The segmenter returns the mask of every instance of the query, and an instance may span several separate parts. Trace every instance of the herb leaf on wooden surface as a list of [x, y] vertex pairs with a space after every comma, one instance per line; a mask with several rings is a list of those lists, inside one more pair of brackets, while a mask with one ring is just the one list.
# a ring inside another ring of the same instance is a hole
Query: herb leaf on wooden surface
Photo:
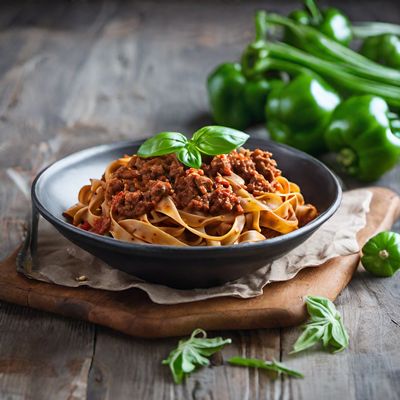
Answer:
[[340, 313], [336, 309], [335, 305], [327, 298], [316, 296], [307, 296], [306, 299], [307, 310], [310, 316], [310, 320], [304, 327], [304, 331], [294, 344], [292, 353], [296, 353], [307, 349], [313, 346], [319, 342], [322, 342], [323, 347], [334, 353], [339, 352], [348, 347], [349, 343], [349, 336], [343, 324]]
[[180, 340], [177, 347], [171, 351], [167, 359], [163, 360], [161, 364], [169, 365], [175, 382], [177, 384], [182, 383], [184, 379], [199, 367], [204, 366], [208, 366], [210, 362], [208, 358], [215, 353], [219, 351], [227, 344], [231, 344], [231, 339], [225, 339], [221, 337], [207, 338], [207, 335], [205, 331], [201, 329], [195, 329], [189, 338]]
[[233, 357], [228, 360], [229, 364], [240, 366], [256, 368], [262, 369], [274, 372], [279, 376], [281, 374], [298, 378], [302, 378], [305, 376], [298, 371], [288, 368], [284, 364], [279, 362], [275, 360], [270, 361], [266, 361], [261, 359], [249, 358], [237, 357]]

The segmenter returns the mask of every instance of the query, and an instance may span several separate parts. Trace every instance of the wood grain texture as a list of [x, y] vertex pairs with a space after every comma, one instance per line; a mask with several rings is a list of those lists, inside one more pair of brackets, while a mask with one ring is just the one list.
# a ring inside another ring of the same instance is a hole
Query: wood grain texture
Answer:
[[[205, 76], [217, 63], [237, 57], [252, 33], [250, 22], [254, 10], [261, 7], [285, 13], [299, 5], [297, 1], [145, 1], [100, 1], [40, 1], [2, 1], [0, 16], [0, 232], [0, 257], [4, 258], [20, 241], [23, 230], [22, 224], [28, 204], [23, 192], [14, 185], [13, 181], [27, 182], [45, 164], [68, 153], [87, 146], [119, 139], [143, 137], [161, 130], [172, 129], [189, 131], [209, 122], [204, 84]], [[260, 357], [279, 354], [293, 366], [297, 363], [306, 376], [304, 380], [281, 380], [273, 383], [264, 374], [239, 368], [216, 367], [202, 370], [181, 387], [172, 386], [168, 373], [160, 371], [158, 357], [166, 355], [173, 344], [173, 340], [144, 341], [125, 337], [103, 328], [93, 327], [81, 335], [95, 343], [96, 350], [89, 378], [89, 398], [125, 399], [127, 395], [132, 398], [155, 399], [192, 398], [271, 399], [324, 398], [367, 399], [394, 398], [399, 391], [398, 311], [400, 302], [398, 292], [400, 277], [377, 280], [359, 272], [337, 300], [350, 331], [352, 342], [348, 352], [335, 356], [314, 352], [288, 360], [286, 353], [301, 330], [291, 329], [238, 332], [233, 350]], [[8, 342], [0, 342], [0, 363], [8, 357], [16, 357], [19, 351], [15, 346], [7, 353], [14, 334], [16, 344], [21, 336], [31, 346], [25, 347], [42, 366], [51, 365], [51, 356], [44, 350], [57, 325], [60, 348], [69, 341], [75, 322], [25, 308], [5, 304], [0, 309], [0, 317], [6, 321], [2, 326], [2, 335], [9, 338]], [[379, 20], [400, 23], [400, 9], [397, 1], [352, 1], [336, 0], [328, 3], [344, 9], [353, 20]], [[0, 398], [43, 400], [39, 384], [33, 392], [28, 385], [16, 389], [18, 373], [8, 368], [0, 377]], [[376, 183], [400, 191], [400, 165]], [[108, 371], [106, 384], [97, 383], [96, 367], [104, 365]], [[26, 329], [26, 322], [36, 318], [41, 321], [40, 339], [34, 330]], [[28, 374], [31, 381], [43, 382], [41, 369], [31, 369]], [[47, 384], [57, 388], [65, 379], [61, 373], [47, 380]], [[360, 185], [346, 178], [345, 183], [349, 189]], [[67, 399], [67, 391], [61, 391], [54, 399]], [[255, 128], [251, 133], [263, 135], [263, 128]], [[6, 333], [11, 325], [19, 327], [12, 334]], [[80, 371], [65, 376], [80, 377]], [[276, 350], [267, 353], [271, 345]], [[399, 232], [400, 222], [394, 226]], [[132, 368], [139, 370], [130, 375]]]
[[92, 360], [94, 349], [94, 328], [83, 321], [69, 321], [56, 317], [50, 318], [45, 314], [36, 312], [27, 308], [23, 308], [4, 303], [1, 306], [0, 329], [0, 377], [1, 399], [23, 399], [30, 398], [53, 399], [57, 398], [72, 399], [80, 399], [85, 397], [87, 389], [87, 377]]
[[[190, 399], [216, 399], [220, 400], [266, 398], [271, 399], [279, 397], [281, 383], [271, 381], [271, 377], [264, 373], [243, 368], [230, 367], [223, 362], [228, 358], [238, 355], [250, 357], [279, 358], [279, 330], [254, 330], [250, 332], [230, 332], [220, 331], [218, 335], [232, 338], [233, 343], [225, 348], [223, 354], [213, 358], [211, 367], [203, 369], [194, 375], [182, 386], [174, 385], [171, 380], [169, 369], [161, 365], [160, 360], [166, 358], [170, 350], [176, 346], [178, 339], [168, 339], [153, 341], [142, 339], [138, 339], [133, 342], [126, 336], [115, 334], [104, 328], [96, 343], [96, 351], [90, 377], [88, 397], [93, 400], [108, 399], [122, 399], [129, 398], [134, 393], [141, 393], [143, 399], [151, 398], [158, 399], [170, 398], [183, 400]], [[123, 368], [118, 367], [118, 374], [111, 370], [123, 364]], [[254, 392], [249, 393], [249, 387], [257, 388]], [[151, 364], [147, 361], [150, 355], [153, 360]], [[127, 349], [123, 353], [120, 349]]]

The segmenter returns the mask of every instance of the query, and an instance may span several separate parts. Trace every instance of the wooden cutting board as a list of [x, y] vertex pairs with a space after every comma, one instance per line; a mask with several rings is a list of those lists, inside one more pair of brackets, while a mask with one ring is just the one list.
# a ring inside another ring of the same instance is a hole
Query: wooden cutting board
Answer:
[[[289, 281], [269, 284], [265, 287], [263, 295], [252, 299], [221, 298], [176, 305], [161, 305], [153, 303], [144, 292], [138, 289], [132, 289], [121, 292], [111, 292], [87, 288], [68, 288], [27, 279], [16, 272], [16, 251], [0, 264], [0, 299], [6, 301], [74, 318], [78, 318], [109, 327], [130, 335], [150, 338], [175, 336], [187, 334], [198, 327], [208, 330], [250, 329], [280, 327], [298, 325], [307, 318], [303, 297], [307, 295], [322, 295], [334, 300], [349, 282], [359, 262], [359, 254], [334, 258], [318, 268], [303, 269], [296, 277]], [[373, 195], [366, 225], [358, 234], [358, 240], [361, 246], [370, 237], [376, 233], [389, 228], [400, 215], [400, 197], [389, 189], [381, 188], [371, 188]]]

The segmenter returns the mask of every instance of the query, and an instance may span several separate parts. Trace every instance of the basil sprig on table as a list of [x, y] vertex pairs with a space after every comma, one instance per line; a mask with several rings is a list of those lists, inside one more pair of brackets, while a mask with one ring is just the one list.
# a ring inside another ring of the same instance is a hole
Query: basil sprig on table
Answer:
[[261, 359], [249, 358], [237, 357], [233, 357], [228, 360], [229, 364], [240, 366], [257, 368], [266, 370], [271, 371], [277, 373], [278, 376], [282, 374], [298, 378], [303, 378], [304, 376], [303, 374], [295, 370], [287, 368], [285, 365], [275, 360], [270, 361], [266, 361]]
[[[175, 383], [180, 384], [188, 376], [199, 367], [204, 366], [208, 366], [210, 362], [208, 358], [215, 353], [221, 350], [227, 344], [231, 344], [231, 339], [225, 339], [221, 337], [211, 338], [207, 338], [206, 332], [201, 329], [194, 330], [189, 339], [180, 340], [177, 347], [171, 351], [167, 359], [163, 360], [162, 364], [169, 366], [173, 376]], [[268, 361], [250, 358], [237, 357], [229, 358], [228, 363], [232, 365], [259, 368], [274, 372], [279, 375], [283, 374], [299, 378], [304, 377], [300, 372], [288, 368], [283, 364], [276, 361], [277, 360]]]
[[202, 163], [202, 158], [201, 153], [208, 155], [212, 155], [225, 154], [243, 145], [247, 140], [249, 136], [243, 132], [233, 129], [221, 126], [207, 126], [196, 131], [191, 139], [187, 139], [183, 134], [176, 132], [162, 132], [144, 142], [140, 147], [137, 154], [142, 158], [152, 157], [175, 153], [180, 161], [188, 167], [200, 168]]
[[328, 298], [313, 296], [307, 296], [306, 299], [307, 310], [311, 318], [308, 323], [304, 326], [304, 332], [297, 340], [291, 353], [296, 353], [309, 348], [321, 341], [324, 348], [328, 349], [334, 353], [341, 351], [348, 347], [349, 343], [349, 337], [344, 326], [340, 315], [333, 303]]
[[185, 340], [180, 340], [176, 349], [172, 350], [167, 359], [163, 360], [162, 363], [169, 365], [174, 379], [175, 383], [179, 384], [191, 373], [197, 368], [201, 366], [208, 366], [210, 362], [208, 357], [219, 351], [227, 344], [231, 344], [231, 339], [223, 339], [222, 337], [208, 338], [206, 332], [201, 329], [195, 329], [190, 338]]

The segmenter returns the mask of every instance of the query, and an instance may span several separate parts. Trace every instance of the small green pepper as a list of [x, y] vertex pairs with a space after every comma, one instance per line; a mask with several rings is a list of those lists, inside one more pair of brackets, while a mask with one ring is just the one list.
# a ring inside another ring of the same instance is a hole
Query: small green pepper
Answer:
[[382, 34], [375, 36], [367, 37], [363, 43], [363, 44], [359, 52], [366, 57], [376, 62], [387, 66], [396, 69], [400, 69], [400, 37], [393, 34]]
[[[351, 24], [349, 18], [336, 8], [328, 8], [321, 11], [317, 6], [314, 0], [304, 0], [304, 10], [296, 10], [289, 14], [289, 18], [290, 18], [301, 24], [312, 26], [330, 38], [346, 46], [348, 46], [353, 38]], [[291, 32], [285, 30], [285, 41], [297, 46], [296, 39]]]
[[253, 124], [264, 120], [264, 109], [266, 100], [269, 93], [274, 85], [279, 84], [280, 80], [269, 80], [263, 77], [256, 77], [251, 79], [247, 79], [243, 72], [241, 64], [237, 63], [225, 63], [218, 66], [209, 76], [207, 82], [208, 95], [214, 120], [218, 124], [242, 130]]
[[309, 74], [301, 73], [286, 85], [273, 89], [268, 97], [266, 108], [266, 118], [267, 128], [272, 139], [279, 142], [284, 143], [310, 153], [319, 153], [325, 150], [325, 144], [323, 139], [324, 131], [329, 122], [332, 112], [341, 100], [334, 90], [320, 78], [313, 74]]
[[343, 171], [363, 181], [372, 181], [377, 179], [387, 171], [394, 167], [399, 160], [400, 154], [400, 122], [396, 114], [389, 112], [388, 105], [383, 99], [369, 95], [351, 97], [340, 104], [334, 112], [330, 123], [326, 130], [325, 137], [328, 148], [332, 151], [338, 153], [337, 160]]
[[364, 246], [362, 250], [363, 255], [361, 259], [362, 264], [367, 271], [376, 276], [383, 277], [388, 277], [393, 276], [400, 267], [400, 234], [393, 232], [384, 231], [371, 238]]

